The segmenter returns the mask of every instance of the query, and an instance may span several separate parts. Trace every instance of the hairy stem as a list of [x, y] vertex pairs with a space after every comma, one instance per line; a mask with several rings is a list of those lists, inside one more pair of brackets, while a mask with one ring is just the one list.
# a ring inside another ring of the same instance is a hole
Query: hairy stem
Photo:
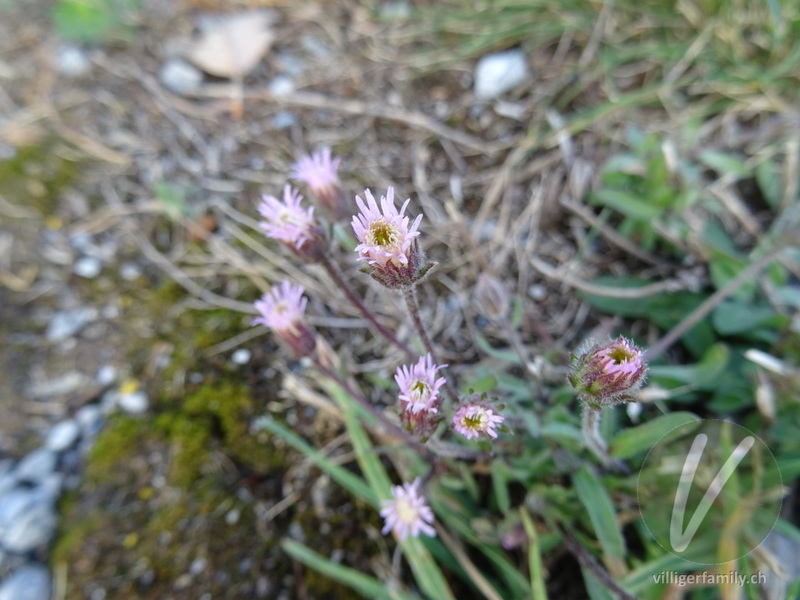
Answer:
[[415, 355], [407, 345], [396, 337], [392, 331], [378, 321], [376, 317], [363, 302], [346, 281], [338, 267], [326, 256], [321, 259], [321, 263], [333, 280], [367, 320], [374, 326], [376, 330], [390, 342], [399, 348], [410, 358], [415, 358]]
[[582, 428], [588, 446], [594, 453], [604, 464], [608, 464], [610, 460], [608, 453], [608, 446], [602, 438], [599, 431], [601, 409], [597, 409], [586, 406], [583, 413]]
[[[419, 307], [415, 289], [411, 287], [404, 289], [403, 293], [409, 312], [425, 348], [430, 355], [435, 364], [442, 365], [439, 359], [420, 316]], [[454, 406], [459, 405], [458, 397], [450, 382], [449, 374], [445, 379], [444, 387]]]

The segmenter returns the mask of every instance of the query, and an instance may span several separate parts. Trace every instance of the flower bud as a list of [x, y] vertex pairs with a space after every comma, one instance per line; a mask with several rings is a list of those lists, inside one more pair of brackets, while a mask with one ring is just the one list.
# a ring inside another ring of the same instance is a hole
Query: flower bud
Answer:
[[339, 184], [338, 175], [338, 169], [341, 159], [332, 157], [330, 148], [324, 148], [320, 151], [303, 157], [292, 166], [291, 177], [304, 182], [308, 185], [313, 195], [328, 214], [336, 221], [340, 221], [351, 216], [352, 211]]
[[631, 400], [630, 394], [641, 386], [645, 378], [647, 367], [644, 362], [641, 350], [631, 342], [621, 336], [613, 341], [609, 341], [604, 344], [591, 340], [573, 357], [569, 381], [576, 391], [579, 398], [592, 408], [596, 409], [617, 404]]
[[485, 317], [494, 321], [505, 319], [508, 314], [511, 302], [507, 287], [500, 279], [488, 273], [483, 273], [479, 276], [475, 291], [474, 299], [478, 308]]
[[302, 196], [288, 184], [284, 188], [284, 195], [283, 202], [270, 195], [264, 195], [258, 207], [259, 212], [264, 219], [259, 224], [269, 238], [276, 239], [300, 259], [306, 262], [318, 262], [326, 254], [327, 242], [323, 232], [317, 224], [313, 214], [314, 208], [303, 209], [301, 205]]

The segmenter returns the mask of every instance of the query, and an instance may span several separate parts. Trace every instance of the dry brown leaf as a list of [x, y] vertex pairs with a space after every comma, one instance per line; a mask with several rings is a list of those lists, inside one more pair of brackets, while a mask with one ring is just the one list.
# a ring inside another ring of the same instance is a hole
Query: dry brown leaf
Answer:
[[204, 71], [215, 76], [233, 79], [241, 78], [254, 68], [268, 50], [274, 40], [274, 35], [270, 29], [272, 19], [270, 15], [262, 11], [250, 11], [224, 17], [208, 28], [189, 51], [188, 58], [197, 66]]

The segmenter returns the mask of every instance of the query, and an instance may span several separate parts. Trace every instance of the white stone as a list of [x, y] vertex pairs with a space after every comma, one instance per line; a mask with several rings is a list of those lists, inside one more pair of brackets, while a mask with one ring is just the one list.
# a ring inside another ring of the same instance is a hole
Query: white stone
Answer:
[[232, 362], [238, 365], [243, 365], [249, 362], [251, 357], [251, 353], [249, 349], [240, 348], [233, 353], [231, 357]]
[[277, 75], [268, 85], [268, 92], [275, 96], [285, 96], [291, 94], [295, 89], [295, 85], [292, 79], [285, 75]]
[[103, 420], [103, 413], [100, 407], [94, 404], [90, 404], [82, 407], [75, 413], [75, 419], [80, 426], [84, 437], [91, 438], [97, 434], [102, 426]]
[[49, 600], [52, 592], [52, 586], [49, 571], [40, 564], [33, 563], [21, 567], [12, 573], [0, 586], [0, 600]]
[[118, 406], [124, 411], [133, 414], [140, 414], [146, 411], [149, 406], [149, 400], [145, 392], [141, 390], [137, 390], [133, 392], [125, 394], [120, 394], [117, 400]]
[[141, 276], [142, 272], [141, 268], [134, 263], [127, 262], [120, 265], [119, 270], [120, 275], [124, 280], [129, 281], [133, 281], [137, 279]]
[[104, 365], [98, 370], [96, 377], [97, 383], [103, 386], [107, 386], [113, 384], [117, 377], [117, 369], [112, 365]]
[[97, 310], [89, 307], [75, 309], [59, 312], [53, 315], [48, 325], [45, 335], [46, 339], [51, 342], [60, 342], [65, 340], [76, 334], [92, 320], [97, 317]]
[[57, 521], [52, 498], [45, 492], [36, 488], [28, 489], [18, 488], [3, 496], [0, 500], [0, 544], [7, 550], [17, 553], [26, 553], [46, 543], [51, 539], [55, 529]]
[[97, 277], [102, 270], [102, 261], [95, 257], [85, 256], [76, 261], [73, 266], [73, 272], [78, 275], [87, 279], [93, 279]]
[[173, 92], [182, 95], [188, 94], [197, 90], [203, 82], [203, 75], [201, 71], [185, 61], [177, 58], [171, 58], [164, 63], [159, 71], [159, 79], [163, 85]]
[[530, 75], [525, 55], [521, 49], [513, 49], [507, 51], [486, 55], [479, 60], [475, 69], [474, 84], [475, 94], [478, 99], [484, 100], [495, 98], [519, 85]]
[[57, 452], [61, 452], [73, 446], [80, 436], [80, 427], [76, 421], [69, 419], [61, 422], [54, 425], [49, 432], [45, 440], [44, 447]]
[[57, 456], [55, 452], [46, 448], [40, 448], [31, 452], [22, 459], [17, 466], [16, 473], [17, 477], [21, 480], [32, 482], [36, 482], [40, 481], [53, 472], [54, 472], [57, 464]]
[[81, 49], [75, 46], [69, 45], [62, 45], [57, 49], [55, 57], [55, 63], [57, 71], [61, 74], [67, 77], [79, 77], [88, 73], [91, 67], [91, 63], [85, 52]]

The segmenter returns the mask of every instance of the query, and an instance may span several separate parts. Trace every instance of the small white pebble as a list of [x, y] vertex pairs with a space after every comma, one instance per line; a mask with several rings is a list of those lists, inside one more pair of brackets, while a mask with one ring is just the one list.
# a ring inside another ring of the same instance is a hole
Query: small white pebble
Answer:
[[73, 268], [74, 273], [82, 277], [89, 279], [96, 278], [102, 270], [102, 262], [94, 257], [86, 256], [79, 259], [74, 263]]
[[251, 357], [251, 353], [249, 349], [240, 348], [233, 353], [231, 357], [232, 362], [238, 365], [243, 365], [249, 362]]

